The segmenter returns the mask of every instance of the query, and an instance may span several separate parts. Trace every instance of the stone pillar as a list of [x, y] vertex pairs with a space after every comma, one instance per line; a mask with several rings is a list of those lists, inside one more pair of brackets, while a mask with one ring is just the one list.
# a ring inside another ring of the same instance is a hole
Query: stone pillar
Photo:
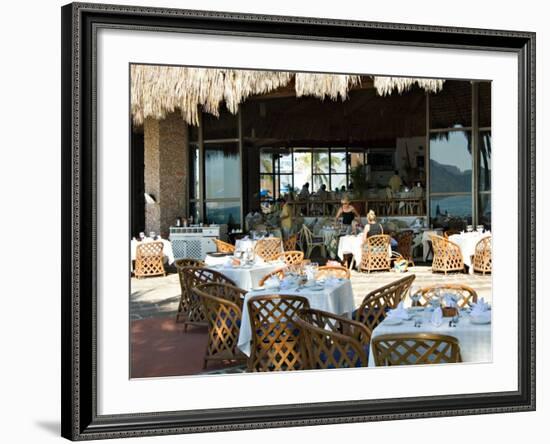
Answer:
[[155, 202], [145, 204], [145, 220], [146, 232], [154, 231], [167, 238], [169, 232], [169, 226], [174, 225], [177, 217], [186, 215], [188, 211], [187, 204], [187, 189], [188, 147], [187, 126], [179, 114], [171, 113], [161, 120], [147, 118], [144, 123], [144, 172], [145, 192], [153, 197]]

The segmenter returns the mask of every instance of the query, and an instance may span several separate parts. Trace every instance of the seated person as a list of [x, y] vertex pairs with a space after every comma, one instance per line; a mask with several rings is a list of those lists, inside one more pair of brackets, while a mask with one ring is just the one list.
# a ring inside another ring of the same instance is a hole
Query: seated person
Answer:
[[305, 199], [309, 198], [310, 194], [309, 189], [309, 184], [307, 181], [303, 186], [301, 190], [298, 195], [299, 198], [301, 199]]
[[394, 170], [394, 175], [391, 176], [389, 180], [388, 185], [392, 192], [398, 192], [403, 184], [400, 176], [398, 170]]

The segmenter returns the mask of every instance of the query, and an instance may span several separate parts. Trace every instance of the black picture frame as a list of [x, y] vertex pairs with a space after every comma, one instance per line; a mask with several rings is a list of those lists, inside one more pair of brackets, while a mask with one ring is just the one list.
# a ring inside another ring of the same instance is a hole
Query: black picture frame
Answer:
[[[62, 437], [77, 440], [186, 433], [414, 418], [526, 411], [535, 409], [535, 33], [526, 32], [308, 18], [76, 3], [62, 7], [62, 127]], [[97, 27], [156, 30], [344, 42], [409, 45], [428, 47], [514, 52], [519, 60], [519, 129], [518, 152], [519, 169], [518, 294], [518, 391], [384, 400], [345, 401], [309, 404], [268, 406], [101, 416], [97, 415], [96, 358], [96, 201], [95, 93], [93, 83], [95, 72], [95, 34]]]

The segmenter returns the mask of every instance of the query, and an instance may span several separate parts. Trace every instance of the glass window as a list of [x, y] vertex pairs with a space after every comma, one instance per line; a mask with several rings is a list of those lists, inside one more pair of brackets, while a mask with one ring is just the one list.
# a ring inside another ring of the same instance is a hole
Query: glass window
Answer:
[[480, 82], [478, 95], [479, 101], [479, 127], [491, 127], [491, 82]]
[[491, 193], [479, 193], [479, 224], [483, 224], [486, 229], [491, 229]]
[[472, 186], [472, 165], [471, 142], [471, 131], [448, 131], [450, 132], [432, 133], [430, 137], [430, 187], [431, 193], [437, 193], [444, 192], [448, 193], [465, 192], [471, 192]]
[[436, 227], [463, 229], [466, 225], [471, 224], [472, 218], [472, 198], [471, 194], [463, 194], [465, 195], [434, 196], [431, 198], [430, 209], [431, 223]]
[[263, 150], [260, 154], [260, 172], [263, 173], [273, 173], [273, 155], [271, 152], [267, 152]]
[[[312, 156], [310, 151], [294, 151], [294, 183], [296, 187], [301, 188], [306, 182], [311, 184], [312, 182], [311, 166], [312, 162]], [[312, 191], [311, 186], [310, 187], [310, 191]]]
[[281, 174], [279, 178], [279, 193], [283, 195], [289, 193], [293, 191], [292, 176], [293, 175], [287, 174]]
[[199, 189], [200, 185], [199, 176], [200, 169], [199, 164], [199, 149], [197, 145], [190, 145], [189, 172], [189, 195], [190, 199], [199, 199]]
[[480, 131], [479, 136], [479, 147], [480, 151], [479, 158], [479, 191], [491, 191], [491, 131]]
[[360, 152], [350, 152], [348, 156], [349, 162], [349, 169], [350, 171], [355, 168], [359, 166], [363, 166], [364, 164], [364, 152], [362, 151]]
[[241, 190], [240, 159], [239, 152], [238, 143], [225, 143], [223, 144], [205, 144], [205, 172], [206, 194], [206, 199], [217, 198], [239, 198]]
[[312, 153], [313, 157], [313, 174], [326, 174], [330, 172], [329, 163], [329, 156], [328, 149], [316, 149], [314, 148]]
[[465, 127], [471, 127], [472, 123], [472, 103], [471, 99], [472, 95], [472, 86], [470, 81], [466, 81], [446, 80], [441, 91], [430, 95], [430, 127], [433, 129], [439, 129]]
[[347, 190], [347, 179], [345, 174], [333, 174], [331, 177], [331, 189], [333, 190], [337, 189], [340, 190], [342, 186], [346, 187]]
[[191, 201], [189, 205], [189, 216], [193, 217], [193, 224], [201, 222], [200, 218], [199, 207], [199, 202], [193, 201]]
[[345, 151], [339, 151], [332, 150], [331, 155], [331, 173], [346, 173], [346, 155]]
[[278, 171], [281, 173], [292, 173], [292, 155], [290, 150], [286, 151], [288, 152], [280, 152], [278, 155], [279, 160], [278, 167]]
[[221, 108], [219, 118], [209, 113], [203, 113], [202, 126], [203, 124], [203, 136], [204, 140], [215, 140], [231, 138], [238, 138], [238, 122], [237, 115], [232, 114], [224, 108]]
[[368, 155], [368, 163], [372, 171], [391, 171], [395, 170], [394, 152], [380, 151], [371, 151]]
[[266, 199], [270, 199], [274, 197], [274, 175], [260, 175], [260, 199], [264, 200]]
[[206, 223], [227, 224], [230, 230], [240, 225], [240, 201], [233, 201], [229, 202], [206, 202]]
[[329, 188], [328, 177], [328, 175], [314, 175], [313, 178], [313, 191], [318, 191], [321, 187], [322, 184], [326, 185], [327, 189]]

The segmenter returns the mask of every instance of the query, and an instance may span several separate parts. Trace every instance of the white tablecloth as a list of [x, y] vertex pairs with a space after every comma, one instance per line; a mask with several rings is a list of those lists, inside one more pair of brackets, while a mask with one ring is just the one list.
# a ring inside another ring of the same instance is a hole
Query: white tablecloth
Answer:
[[354, 309], [354, 302], [352, 289], [350, 280], [344, 279], [337, 285], [333, 287], [325, 286], [324, 290], [314, 291], [309, 291], [305, 289], [298, 291], [294, 288], [282, 291], [282, 290], [272, 291], [274, 290], [254, 291], [249, 292], [245, 295], [238, 345], [239, 349], [249, 357], [252, 337], [251, 328], [247, 302], [250, 297], [259, 295], [278, 294], [303, 296], [307, 298], [311, 308], [342, 315], [352, 313]]
[[353, 235], [340, 236], [338, 244], [338, 257], [343, 260], [345, 254], [352, 254], [354, 259], [357, 266], [361, 263], [362, 256], [363, 234]]
[[217, 266], [221, 266], [223, 265], [229, 260], [233, 259], [233, 257], [231, 254], [220, 256], [213, 256], [210, 254], [206, 254], [204, 262], [209, 267]]
[[478, 242], [482, 239], [491, 235], [491, 232], [480, 233], [475, 231], [473, 232], [467, 232], [453, 235], [449, 236], [449, 240], [455, 243], [460, 247], [463, 258], [464, 264], [469, 267], [469, 272], [473, 274], [472, 260], [475, 253], [475, 248]]
[[422, 237], [423, 255], [423, 259], [424, 263], [427, 259], [427, 257], [429, 250], [429, 246], [428, 242], [432, 239], [430, 239], [430, 235], [436, 235], [441, 236], [443, 235], [443, 231], [439, 229], [435, 229], [437, 230], [428, 230], [423, 232]]
[[[221, 273], [233, 281], [238, 287], [247, 291], [251, 290], [253, 288], [257, 288], [261, 279], [270, 272], [275, 270], [284, 266], [284, 263], [280, 262], [281, 263], [262, 263], [254, 265], [250, 267], [228, 267], [224, 265], [208, 265], [208, 267]], [[225, 257], [224, 261], [228, 259]]]
[[[422, 309], [420, 312], [423, 318], [421, 327], [414, 327], [414, 319], [404, 321], [398, 325], [387, 325], [384, 321], [377, 327], [373, 331], [372, 338], [385, 334], [406, 333], [434, 333], [452, 336], [458, 339], [463, 362], [492, 362], [491, 324], [472, 324], [469, 319], [469, 315], [463, 312], [455, 328], [449, 326], [449, 318], [443, 318], [442, 324], [438, 327], [434, 326], [430, 321], [428, 317], [424, 317], [424, 313]], [[375, 366], [371, 345], [369, 353], [369, 366]]]
[[[169, 264], [173, 264], [175, 260], [171, 243], [169, 240], [161, 239], [160, 240], [163, 244], [163, 250], [164, 262], [168, 262]], [[143, 241], [131, 240], [131, 268], [133, 269], [132, 265], [132, 261], [135, 261], [137, 253], [137, 246], [143, 243], [152, 242], [155, 240], [147, 238]]]

